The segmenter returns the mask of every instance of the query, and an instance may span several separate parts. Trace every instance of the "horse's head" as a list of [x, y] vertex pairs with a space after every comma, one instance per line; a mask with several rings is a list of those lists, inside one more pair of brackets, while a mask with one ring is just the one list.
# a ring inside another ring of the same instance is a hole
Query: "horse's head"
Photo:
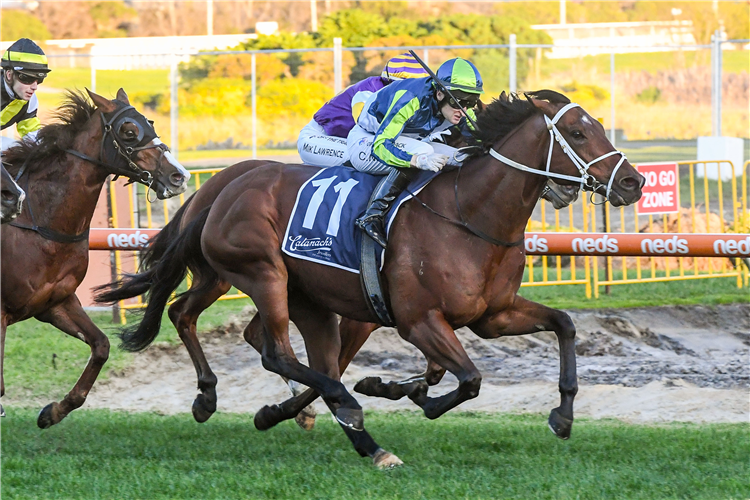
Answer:
[[111, 101], [86, 89], [89, 95], [102, 115], [103, 133], [100, 160], [111, 173], [127, 177], [132, 181], [139, 182], [152, 188], [159, 199], [165, 199], [185, 192], [190, 174], [174, 157], [167, 146], [159, 140], [152, 122], [135, 109], [130, 103], [125, 92], [121, 87], [117, 93], [116, 99]]
[[0, 189], [1, 193], [0, 202], [0, 207], [1, 223], [4, 224], [13, 220], [21, 213], [23, 201], [26, 195], [24, 191], [20, 188], [6, 169], [2, 165], [1, 172]]
[[[624, 154], [616, 150], [606, 136], [603, 126], [578, 105], [572, 103], [560, 94], [550, 91], [539, 91], [526, 96], [530, 102], [543, 112], [550, 135], [560, 147], [552, 147], [552, 154], [547, 165], [548, 171], [579, 178], [583, 177], [582, 185], [584, 189], [598, 193], [606, 197], [613, 206], [631, 205], [641, 198], [641, 189], [645, 180], [627, 160]], [[555, 182], [571, 184], [575, 180], [556, 177]]]

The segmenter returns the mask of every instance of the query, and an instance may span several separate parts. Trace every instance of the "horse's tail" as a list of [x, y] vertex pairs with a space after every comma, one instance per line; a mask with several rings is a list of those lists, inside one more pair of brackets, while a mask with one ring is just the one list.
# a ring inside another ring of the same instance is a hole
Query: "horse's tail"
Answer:
[[150, 345], [159, 333], [163, 312], [172, 293], [183, 282], [189, 267], [196, 274], [201, 274], [200, 285], [185, 294], [199, 293], [214, 286], [218, 281], [218, 275], [209, 267], [202, 254], [200, 243], [200, 237], [211, 207], [206, 207], [184, 230], [173, 236], [167, 245], [164, 239], [160, 240], [158, 249], [159, 255], [157, 260], [155, 254], [150, 257], [148, 270], [143, 273], [127, 277], [121, 280], [129, 292], [121, 294], [116, 290], [100, 294], [97, 300], [105, 301], [125, 296], [134, 296], [145, 291], [148, 301], [140, 323], [122, 329], [119, 334], [122, 349], [133, 352], [141, 351]]
[[149, 244], [140, 254], [141, 261], [140, 266], [140, 272], [136, 274], [126, 274], [120, 279], [113, 282], [95, 287], [95, 301], [99, 303], [106, 303], [113, 304], [119, 301], [146, 294], [152, 285], [157, 265], [161, 262], [171, 243], [177, 239], [185, 213], [193, 198], [192, 196], [181, 206], [171, 221], [162, 228], [155, 236], [150, 239]]

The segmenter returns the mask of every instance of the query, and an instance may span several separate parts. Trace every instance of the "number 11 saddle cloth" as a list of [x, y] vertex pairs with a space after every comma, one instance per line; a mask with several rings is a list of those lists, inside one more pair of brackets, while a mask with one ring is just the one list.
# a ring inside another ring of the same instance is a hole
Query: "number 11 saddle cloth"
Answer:
[[[353, 222], [365, 212], [370, 195], [383, 177], [357, 171], [349, 167], [333, 167], [321, 170], [301, 186], [286, 231], [281, 250], [290, 256], [342, 269], [359, 274], [361, 238], [366, 236]], [[386, 227], [388, 231], [401, 205], [420, 192], [438, 173], [420, 171], [393, 205], [386, 218]], [[384, 253], [379, 252], [381, 260]]]

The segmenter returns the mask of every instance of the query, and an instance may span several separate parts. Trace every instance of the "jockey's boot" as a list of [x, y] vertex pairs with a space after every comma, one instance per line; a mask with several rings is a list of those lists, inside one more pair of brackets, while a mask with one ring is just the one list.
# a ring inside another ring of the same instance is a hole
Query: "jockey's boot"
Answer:
[[363, 216], [355, 221], [356, 225], [361, 228], [364, 232], [382, 247], [386, 249], [387, 243], [385, 233], [384, 220], [385, 216], [394, 200], [404, 191], [417, 171], [417, 169], [413, 168], [400, 169], [394, 168], [379, 187]]

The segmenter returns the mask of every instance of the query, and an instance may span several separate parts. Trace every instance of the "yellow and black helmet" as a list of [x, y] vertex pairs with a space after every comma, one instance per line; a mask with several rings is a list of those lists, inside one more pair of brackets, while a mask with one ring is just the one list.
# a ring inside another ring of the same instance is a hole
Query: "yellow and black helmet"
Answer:
[[11, 69], [18, 72], [42, 78], [51, 71], [48, 66], [46, 56], [40, 47], [34, 42], [27, 38], [21, 38], [12, 44], [2, 55], [1, 65], [3, 69]]

